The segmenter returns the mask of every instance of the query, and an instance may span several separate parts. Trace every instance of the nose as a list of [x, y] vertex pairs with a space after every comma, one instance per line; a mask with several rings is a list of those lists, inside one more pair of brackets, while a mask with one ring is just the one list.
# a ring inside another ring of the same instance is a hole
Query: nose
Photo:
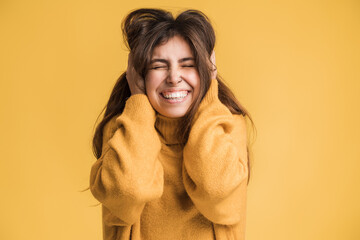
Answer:
[[181, 82], [182, 81], [181, 72], [174, 68], [173, 68], [169, 70], [169, 73], [167, 79], [167, 83], [175, 85]]

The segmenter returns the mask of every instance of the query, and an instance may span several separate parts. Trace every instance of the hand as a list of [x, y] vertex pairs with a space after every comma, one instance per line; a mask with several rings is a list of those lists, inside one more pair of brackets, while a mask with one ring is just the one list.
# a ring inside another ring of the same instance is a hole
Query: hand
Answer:
[[128, 66], [126, 72], [126, 77], [131, 93], [131, 95], [138, 94], [145, 94], [145, 84], [144, 80], [135, 70], [133, 64], [132, 54], [130, 53], [129, 52], [128, 59]]
[[216, 61], [215, 56], [215, 52], [213, 49], [211, 56], [210, 55], [210, 60], [212, 64], [213, 70], [211, 76], [212, 79], [216, 79], [217, 73]]

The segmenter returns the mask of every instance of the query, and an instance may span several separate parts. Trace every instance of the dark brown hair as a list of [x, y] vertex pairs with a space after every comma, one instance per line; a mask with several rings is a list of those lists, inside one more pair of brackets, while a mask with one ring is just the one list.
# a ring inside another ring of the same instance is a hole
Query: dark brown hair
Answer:
[[[130, 12], [125, 18], [122, 23], [122, 29], [124, 41], [133, 57], [133, 65], [136, 71], [144, 80], [147, 73], [153, 50], [157, 46], [164, 43], [176, 35], [183, 37], [190, 46], [195, 58], [195, 64], [199, 73], [200, 79], [200, 97], [193, 102], [185, 116], [178, 130], [178, 134], [185, 144], [189, 135], [192, 120], [200, 103], [210, 86], [211, 80], [211, 72], [214, 67], [210, 60], [210, 57], [215, 45], [215, 33], [210, 21], [205, 14], [197, 10], [186, 10], [174, 18], [170, 12], [160, 9], [141, 8]], [[107, 122], [114, 116], [123, 112], [126, 101], [131, 95], [125, 72], [118, 79], [113, 89], [108, 102], [100, 114], [106, 109], [103, 119], [97, 126], [93, 139], [93, 151], [96, 158], [100, 158], [102, 153], [103, 129]], [[253, 121], [247, 111], [238, 101], [232, 92], [224, 83], [219, 75], [217, 76], [218, 84], [219, 100], [234, 114], [241, 114], [249, 119], [254, 130]], [[250, 157], [249, 144], [247, 144], [249, 173], [248, 181], [250, 177]]]

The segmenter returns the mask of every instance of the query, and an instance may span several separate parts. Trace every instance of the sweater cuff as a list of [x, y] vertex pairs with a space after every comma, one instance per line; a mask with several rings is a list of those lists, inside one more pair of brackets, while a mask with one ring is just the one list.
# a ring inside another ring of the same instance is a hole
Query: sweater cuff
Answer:
[[198, 108], [198, 112], [202, 111], [202, 110], [208, 106], [208, 104], [209, 104], [215, 100], [219, 100], [218, 97], [218, 83], [217, 79], [212, 79], [211, 82], [210, 86], [207, 92], [201, 102]]
[[130, 96], [127, 100], [122, 114], [117, 118], [116, 122], [119, 127], [121, 123], [121, 119], [125, 117], [139, 124], [144, 125], [148, 125], [150, 122], [153, 126], [154, 125], [156, 117], [155, 111], [149, 101], [147, 96], [144, 94], [135, 94]]

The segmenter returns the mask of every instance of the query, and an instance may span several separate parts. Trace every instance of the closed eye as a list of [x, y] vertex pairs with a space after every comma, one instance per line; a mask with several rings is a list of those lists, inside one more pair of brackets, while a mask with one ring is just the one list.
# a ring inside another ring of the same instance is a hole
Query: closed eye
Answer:
[[158, 69], [166, 68], [166, 66], [157, 66], [150, 68], [153, 69], [155, 70]]

